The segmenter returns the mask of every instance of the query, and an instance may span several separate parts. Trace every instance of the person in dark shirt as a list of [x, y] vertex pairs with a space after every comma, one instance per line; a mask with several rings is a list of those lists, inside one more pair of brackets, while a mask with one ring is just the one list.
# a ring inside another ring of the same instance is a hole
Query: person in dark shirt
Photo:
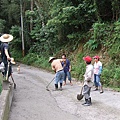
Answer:
[[66, 85], [66, 79], [68, 76], [68, 80], [69, 80], [71, 85], [73, 85], [71, 81], [71, 72], [70, 74], [71, 70], [71, 66], [70, 61], [66, 58], [66, 54], [63, 54], [62, 57], [62, 64], [64, 71], [65, 75], [64, 73], [64, 85]]
[[[8, 61], [11, 61], [11, 56], [9, 48], [9, 44], [8, 43], [13, 40], [13, 36], [9, 34], [4, 34], [0, 37], [1, 45], [1, 57], [2, 61], [4, 64], [5, 69], [3, 73], [3, 75], [5, 78], [7, 73], [8, 67]], [[10, 63], [8, 74], [7, 78], [8, 77], [9, 79], [9, 77], [12, 73], [12, 68]]]

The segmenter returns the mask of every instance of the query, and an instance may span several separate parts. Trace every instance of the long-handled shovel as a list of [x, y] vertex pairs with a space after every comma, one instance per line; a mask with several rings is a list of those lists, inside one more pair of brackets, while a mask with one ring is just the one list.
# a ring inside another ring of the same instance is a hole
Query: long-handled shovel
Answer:
[[46, 87], [46, 90], [49, 91], [48, 86], [49, 88], [49, 86], [55, 78], [53, 78], [48, 84]]

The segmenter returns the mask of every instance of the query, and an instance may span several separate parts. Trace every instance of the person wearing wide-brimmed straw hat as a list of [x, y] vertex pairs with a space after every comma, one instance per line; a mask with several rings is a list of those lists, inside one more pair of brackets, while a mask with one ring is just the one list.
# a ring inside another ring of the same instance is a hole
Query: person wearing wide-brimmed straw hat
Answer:
[[49, 63], [51, 63], [52, 70], [56, 73], [54, 81], [55, 86], [55, 90], [58, 90], [58, 81], [60, 84], [60, 90], [62, 90], [62, 85], [64, 78], [64, 73], [63, 68], [61, 63], [62, 61], [62, 59], [58, 59], [54, 57], [50, 57], [49, 59]]
[[[5, 70], [3, 74], [5, 78], [6, 77], [8, 62], [8, 61], [12, 60], [11, 57], [10, 51], [9, 48], [9, 44], [8, 43], [13, 40], [13, 36], [9, 34], [4, 34], [0, 37], [1, 45], [1, 55], [2, 61], [4, 64]], [[10, 65], [8, 74], [8, 78], [12, 73], [12, 68], [10, 63]], [[14, 61], [13, 63], [15, 63]]]
[[5, 42], [3, 43], [7, 42], [7, 43], [13, 40], [13, 36], [9, 34], [3, 34], [0, 38], [1, 42]]

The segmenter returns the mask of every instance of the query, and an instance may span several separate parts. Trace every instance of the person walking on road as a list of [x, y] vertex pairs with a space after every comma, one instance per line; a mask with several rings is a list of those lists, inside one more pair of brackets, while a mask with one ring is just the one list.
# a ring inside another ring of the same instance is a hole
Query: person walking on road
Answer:
[[9, 48], [9, 42], [13, 40], [13, 36], [9, 34], [4, 34], [0, 37], [1, 45], [1, 54], [2, 62], [4, 65], [5, 69], [3, 73], [3, 76], [9, 78], [10, 75], [11, 77], [12, 73], [12, 65], [10, 64], [8, 73], [8, 77], [7, 75], [8, 65], [8, 61], [13, 61], [13, 64], [15, 63], [13, 60], [13, 58], [11, 58], [11, 56]]
[[94, 84], [96, 88], [95, 87], [95, 91], [98, 90], [98, 86], [100, 90], [100, 93], [103, 93], [103, 90], [102, 85], [100, 81], [100, 77], [102, 72], [102, 62], [101, 64], [99, 56], [95, 56], [93, 57], [95, 62], [94, 63]]
[[70, 74], [71, 70], [71, 66], [70, 61], [66, 58], [66, 54], [63, 54], [62, 57], [62, 61], [63, 59], [62, 64], [64, 71], [65, 75], [64, 73], [64, 85], [66, 85], [66, 79], [68, 76], [68, 80], [69, 80], [71, 85], [73, 85], [71, 81], [71, 72]]
[[49, 63], [51, 63], [52, 70], [56, 73], [55, 76], [54, 83], [55, 81], [55, 90], [58, 90], [58, 81], [60, 84], [60, 90], [62, 90], [62, 85], [64, 78], [64, 71], [61, 63], [62, 61], [62, 59], [57, 59], [54, 57], [50, 57], [49, 59]]
[[82, 94], [85, 98], [85, 103], [84, 103], [81, 105], [88, 106], [92, 105], [90, 93], [92, 85], [93, 87], [93, 81], [92, 83], [93, 79], [93, 74], [94, 76], [93, 71], [93, 65], [91, 64], [92, 58], [89, 56], [85, 56], [87, 57], [83, 57], [84, 62], [85, 60], [86, 66], [86, 70], [84, 76], [83, 74], [84, 78], [84, 82]]

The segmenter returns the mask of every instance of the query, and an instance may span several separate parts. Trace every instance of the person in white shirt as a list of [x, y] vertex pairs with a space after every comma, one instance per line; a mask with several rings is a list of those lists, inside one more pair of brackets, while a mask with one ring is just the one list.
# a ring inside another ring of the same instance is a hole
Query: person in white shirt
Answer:
[[91, 87], [93, 86], [93, 82], [92, 82], [94, 77], [93, 74], [94, 76], [93, 71], [93, 65], [91, 64], [92, 58], [89, 56], [85, 56], [87, 57], [83, 57], [84, 62], [85, 60], [86, 66], [86, 70], [84, 76], [83, 74], [84, 78], [84, 82], [82, 94], [85, 98], [85, 103], [81, 104], [87, 106], [93, 105], [92, 104], [90, 95]]
[[100, 89], [100, 93], [103, 93], [103, 90], [102, 85], [100, 81], [100, 77], [102, 72], [102, 62], [101, 64], [99, 56], [95, 56], [93, 57], [95, 62], [94, 63], [94, 84], [96, 88], [95, 91], [99, 89], [98, 88]]

